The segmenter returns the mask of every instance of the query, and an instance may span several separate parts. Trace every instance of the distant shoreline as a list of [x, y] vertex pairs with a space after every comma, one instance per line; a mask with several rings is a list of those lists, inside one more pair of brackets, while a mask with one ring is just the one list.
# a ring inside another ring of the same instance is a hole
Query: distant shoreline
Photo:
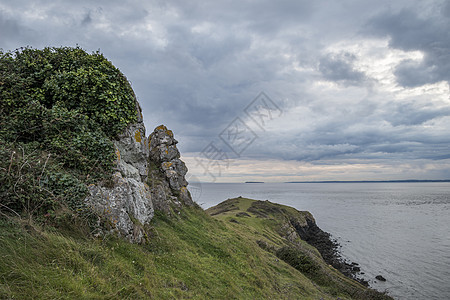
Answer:
[[256, 184], [254, 183], [262, 184], [266, 183], [269, 184], [292, 183], [446, 183], [450, 182], [450, 179], [446, 179], [444, 180], [377, 180], [369, 181], [371, 180], [363, 181], [338, 181], [340, 180], [332, 181], [298, 181], [276, 182], [261, 182], [257, 181], [235, 182], [205, 182], [193, 181], [189, 184], [201, 184], [205, 183], [226, 184]]
[[446, 180], [377, 180], [369, 181], [371, 180], [363, 181], [313, 181], [293, 181], [283, 182], [286, 183], [416, 183], [425, 182], [423, 183], [432, 182], [450, 182], [450, 178]]

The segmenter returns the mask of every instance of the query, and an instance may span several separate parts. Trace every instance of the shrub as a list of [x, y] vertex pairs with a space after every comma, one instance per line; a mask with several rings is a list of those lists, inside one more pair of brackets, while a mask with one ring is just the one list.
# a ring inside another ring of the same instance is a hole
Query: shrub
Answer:
[[38, 103], [42, 104], [45, 108], [50, 109], [56, 104], [71, 110], [76, 110], [81, 114], [93, 120], [100, 126], [104, 128], [108, 136], [112, 137], [118, 134], [130, 123], [136, 121], [136, 104], [134, 94], [125, 76], [98, 52], [90, 54], [79, 48], [62, 47], [64, 48], [46, 48], [42, 50], [27, 48], [6, 53], [0, 52], [0, 96], [2, 100], [2, 113], [8, 115], [22, 108], [28, 108]]
[[137, 121], [138, 108], [135, 96], [126, 77], [99, 52], [89, 54], [79, 48], [61, 47], [63, 48], [46, 48], [41, 50], [26, 48], [6, 53], [0, 52], [0, 212], [7, 213], [47, 215], [62, 207], [68, 208], [75, 214], [85, 211], [83, 200], [87, 192], [86, 184], [108, 179], [112, 174], [114, 163], [114, 147], [111, 140], [123, 131], [127, 125]]
[[316, 274], [320, 267], [308, 256], [304, 254], [299, 250], [289, 246], [285, 246], [277, 250], [276, 256], [287, 263], [307, 276], [311, 277]]

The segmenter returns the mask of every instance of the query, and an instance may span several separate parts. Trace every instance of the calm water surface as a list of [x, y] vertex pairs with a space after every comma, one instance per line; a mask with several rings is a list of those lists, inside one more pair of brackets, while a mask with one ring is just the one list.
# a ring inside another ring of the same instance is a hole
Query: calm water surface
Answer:
[[[195, 199], [205, 209], [215, 205], [227, 199], [239, 196], [262, 200], [268, 200], [311, 212], [320, 228], [332, 234], [342, 246], [342, 253], [345, 258], [359, 263], [364, 277], [372, 287], [382, 291], [387, 290], [390, 295], [397, 299], [450, 299], [450, 183], [282, 183], [246, 184], [192, 183], [190, 189]], [[386, 278], [387, 282], [378, 282], [374, 277], [379, 274]]]

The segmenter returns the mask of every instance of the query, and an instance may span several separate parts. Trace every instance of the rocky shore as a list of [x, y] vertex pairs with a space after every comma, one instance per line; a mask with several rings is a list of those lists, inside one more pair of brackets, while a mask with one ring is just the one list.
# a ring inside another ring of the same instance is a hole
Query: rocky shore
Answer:
[[337, 240], [332, 239], [331, 235], [318, 227], [313, 219], [306, 218], [307, 226], [303, 226], [295, 222], [291, 222], [301, 239], [313, 246], [317, 249], [325, 261], [327, 263], [348, 277], [353, 279], [366, 286], [369, 285], [367, 281], [360, 277], [360, 268], [358, 263], [346, 261], [341, 255], [339, 250], [340, 246]]

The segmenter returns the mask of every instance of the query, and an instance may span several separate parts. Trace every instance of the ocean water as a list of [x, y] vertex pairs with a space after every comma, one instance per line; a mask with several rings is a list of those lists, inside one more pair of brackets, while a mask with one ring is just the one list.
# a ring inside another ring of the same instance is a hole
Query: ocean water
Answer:
[[[362, 277], [369, 281], [371, 287], [381, 291], [386, 291], [396, 299], [450, 299], [450, 183], [278, 183], [250, 184], [192, 183], [190, 189], [194, 199], [205, 209], [215, 205], [229, 198], [240, 196], [260, 200], [267, 200], [294, 207], [299, 210], [306, 210], [312, 213], [319, 227], [328, 232], [342, 245], [341, 251], [344, 258], [360, 264]], [[378, 274], [386, 278], [387, 282], [379, 282], [375, 278]]]

